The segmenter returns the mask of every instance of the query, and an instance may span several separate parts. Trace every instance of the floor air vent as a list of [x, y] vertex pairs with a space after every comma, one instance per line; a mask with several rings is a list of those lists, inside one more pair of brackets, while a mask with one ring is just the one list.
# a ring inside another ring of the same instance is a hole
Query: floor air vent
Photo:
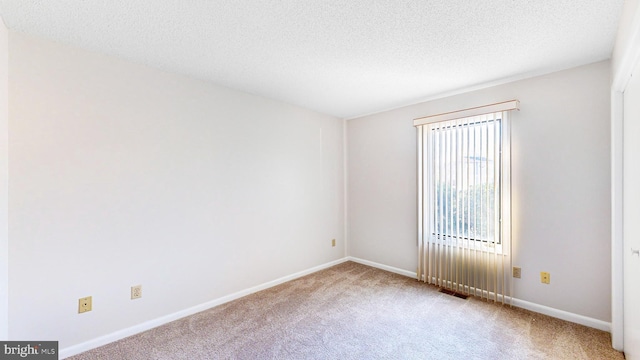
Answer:
[[450, 290], [442, 288], [440, 288], [439, 291], [446, 294], [457, 297], [462, 299], [466, 299], [470, 296], [460, 293]]

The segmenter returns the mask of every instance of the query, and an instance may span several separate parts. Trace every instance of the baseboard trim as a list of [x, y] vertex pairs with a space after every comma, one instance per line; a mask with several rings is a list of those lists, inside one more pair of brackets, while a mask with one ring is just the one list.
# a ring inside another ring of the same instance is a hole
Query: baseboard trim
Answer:
[[[416, 279], [418, 275], [410, 271], [351, 256], [343, 258], [314, 267], [261, 284], [256, 286], [227, 295], [196, 306], [167, 315], [78, 344], [60, 350], [59, 355], [61, 359], [66, 358], [151, 329], [237, 299], [259, 291], [273, 287], [347, 261], [351, 261], [376, 268]], [[520, 308], [605, 331], [611, 332], [611, 323], [526, 301], [514, 298], [513, 305]]]
[[259, 291], [267, 289], [327, 268], [350, 260], [346, 257], [289, 275], [237, 292], [212, 300], [208, 302], [167, 315], [124, 329], [109, 334], [75, 345], [61, 349], [59, 353], [60, 358], [63, 359], [107, 344], [151, 329], [214, 307], [240, 298]]
[[[590, 327], [604, 331], [611, 332], [611, 323], [577, 314], [561, 310], [519, 299], [513, 297], [513, 306], [528, 310], [545, 315]], [[349, 256], [347, 260], [370, 266], [416, 279], [418, 274], [409, 271], [382, 264], [371, 261]]]
[[581, 315], [561, 310], [515, 298], [513, 300], [513, 306], [528, 310], [545, 315], [575, 323], [608, 332], [611, 332], [611, 323]]
[[346, 259], [354, 262], [384, 270], [412, 278], [417, 279], [417, 273], [402, 269], [390, 266], [359, 258], [350, 256], [349, 255]]

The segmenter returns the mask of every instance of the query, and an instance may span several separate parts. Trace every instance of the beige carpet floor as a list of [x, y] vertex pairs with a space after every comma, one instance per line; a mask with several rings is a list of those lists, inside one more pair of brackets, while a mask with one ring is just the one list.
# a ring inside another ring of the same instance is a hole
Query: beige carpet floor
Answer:
[[438, 292], [437, 288], [409, 278], [352, 262], [347, 262], [245, 297], [148, 331], [75, 356], [70, 359], [314, 359], [624, 359], [623, 354], [610, 348], [611, 339], [608, 333], [524, 310], [496, 304], [473, 298], [465, 300]]

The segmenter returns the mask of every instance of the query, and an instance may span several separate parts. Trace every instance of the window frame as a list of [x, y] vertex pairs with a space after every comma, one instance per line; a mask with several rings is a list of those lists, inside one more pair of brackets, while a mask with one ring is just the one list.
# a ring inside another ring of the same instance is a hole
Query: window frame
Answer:
[[[507, 255], [511, 252], [511, 137], [510, 110], [519, 110], [519, 100], [512, 100], [504, 102], [457, 111], [445, 113], [414, 119], [414, 125], [417, 129], [418, 152], [417, 157], [417, 171], [418, 175], [417, 188], [418, 198], [417, 205], [418, 227], [418, 235], [417, 244], [422, 249], [428, 242], [437, 242], [444, 246], [457, 246], [479, 251], [483, 251]], [[424, 125], [473, 117], [494, 113], [500, 113], [500, 163], [498, 176], [500, 183], [498, 195], [499, 207], [497, 229], [499, 242], [479, 239], [466, 240], [466, 244], [459, 244], [461, 241], [441, 241], [437, 237], [448, 238], [446, 233], [442, 236], [438, 236], [434, 233], [430, 233], [428, 212], [430, 207], [425, 206], [426, 189], [424, 183], [425, 174], [424, 170], [424, 148], [425, 136]]]

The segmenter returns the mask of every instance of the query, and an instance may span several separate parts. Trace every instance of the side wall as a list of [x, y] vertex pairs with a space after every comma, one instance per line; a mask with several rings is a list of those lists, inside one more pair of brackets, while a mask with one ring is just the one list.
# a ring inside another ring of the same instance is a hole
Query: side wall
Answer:
[[[512, 114], [513, 265], [522, 267], [522, 279], [514, 279], [514, 298], [607, 322], [611, 322], [610, 278], [611, 274], [610, 223], [610, 113], [610, 62], [601, 62], [585, 66], [414, 105], [391, 111], [348, 121], [348, 193], [349, 255], [413, 272], [417, 266], [416, 227], [416, 130], [411, 126], [414, 118], [513, 99], [521, 100], [521, 111]], [[540, 271], [551, 272], [551, 285], [540, 284]]]
[[[611, 59], [612, 67], [612, 72], [615, 76], [623, 70], [630, 73], [634, 64], [632, 60], [628, 58], [628, 54], [626, 53], [634, 41], [640, 40], [633, 37], [636, 35], [635, 28], [639, 20], [640, 13], [638, 12], [639, 0], [625, 0], [618, 27], [618, 31], [616, 36], [616, 40]], [[621, 69], [625, 67], [632, 67], [628, 69]], [[633, 63], [630, 65], [627, 63]]]
[[[9, 230], [10, 291], [9, 326], [12, 339], [57, 339], [63, 349], [344, 257], [343, 166], [343, 120], [296, 107], [40, 39], [10, 31], [9, 126], [10, 135]], [[93, 296], [93, 311], [78, 315], [78, 298]], [[130, 286], [143, 286], [143, 298], [130, 301]], [[337, 247], [331, 247], [331, 238], [337, 239]]]
[[8, 32], [1, 18], [0, 21], [0, 340], [4, 339], [8, 339], [8, 230]]

